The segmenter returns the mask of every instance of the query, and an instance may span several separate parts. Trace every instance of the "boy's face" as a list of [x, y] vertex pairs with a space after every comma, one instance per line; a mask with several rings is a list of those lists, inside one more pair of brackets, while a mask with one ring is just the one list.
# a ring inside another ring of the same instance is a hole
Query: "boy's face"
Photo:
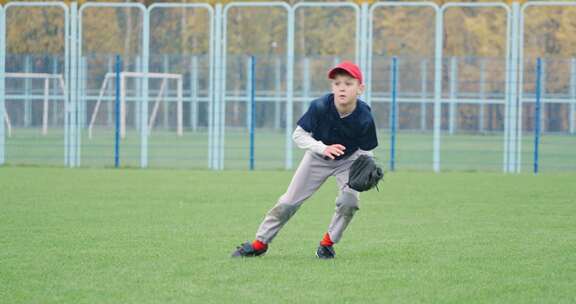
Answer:
[[356, 79], [345, 73], [339, 73], [334, 76], [331, 82], [332, 92], [334, 95], [334, 99], [337, 104], [344, 106], [346, 106], [356, 102], [358, 96], [361, 95], [364, 89], [364, 85], [359, 83], [358, 79]]

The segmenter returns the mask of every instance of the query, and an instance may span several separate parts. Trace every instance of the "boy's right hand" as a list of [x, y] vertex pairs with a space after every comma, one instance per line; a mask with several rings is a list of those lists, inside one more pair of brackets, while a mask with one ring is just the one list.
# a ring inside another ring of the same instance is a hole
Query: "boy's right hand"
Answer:
[[326, 146], [328, 147], [324, 150], [323, 154], [333, 160], [337, 157], [343, 155], [346, 148], [342, 145], [338, 144], [332, 144], [334, 145]]

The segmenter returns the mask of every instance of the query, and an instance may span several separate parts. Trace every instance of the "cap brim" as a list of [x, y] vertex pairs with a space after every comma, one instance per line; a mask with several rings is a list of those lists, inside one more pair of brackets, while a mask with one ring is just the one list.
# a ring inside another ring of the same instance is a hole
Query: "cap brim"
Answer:
[[352, 73], [346, 69], [341, 67], [336, 67], [332, 69], [331, 69], [328, 74], [328, 78], [330, 79], [334, 79], [335, 74], [340, 71], [344, 72], [349, 75], [353, 77], [354, 77]]

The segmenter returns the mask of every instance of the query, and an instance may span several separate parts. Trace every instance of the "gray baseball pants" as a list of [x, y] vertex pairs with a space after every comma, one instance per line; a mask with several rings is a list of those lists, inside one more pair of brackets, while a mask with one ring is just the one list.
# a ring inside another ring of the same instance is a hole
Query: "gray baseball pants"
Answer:
[[256, 234], [256, 239], [268, 244], [273, 240], [280, 230], [296, 212], [303, 202], [315, 193], [326, 180], [331, 176], [335, 176], [339, 191], [336, 201], [336, 208], [330, 224], [328, 228], [328, 232], [332, 241], [336, 243], [340, 240], [344, 231], [352, 219], [355, 213], [359, 208], [359, 193], [347, 186], [349, 169], [354, 160], [360, 155], [360, 151], [356, 152], [348, 158], [340, 160], [327, 160], [321, 155], [307, 150], [297, 169], [287, 190], [278, 200], [275, 206], [268, 211]]

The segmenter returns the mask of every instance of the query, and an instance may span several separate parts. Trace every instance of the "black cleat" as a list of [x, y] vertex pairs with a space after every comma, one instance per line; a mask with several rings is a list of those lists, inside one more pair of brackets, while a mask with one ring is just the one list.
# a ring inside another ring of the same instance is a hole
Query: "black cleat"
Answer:
[[320, 245], [317, 250], [316, 252], [316, 256], [321, 259], [331, 259], [335, 258], [335, 252], [333, 246], [324, 246]]
[[231, 257], [252, 257], [264, 255], [267, 250], [268, 249], [260, 250], [255, 250], [252, 245], [251, 243], [248, 242], [244, 243], [240, 246], [238, 246], [236, 250], [232, 253]]

